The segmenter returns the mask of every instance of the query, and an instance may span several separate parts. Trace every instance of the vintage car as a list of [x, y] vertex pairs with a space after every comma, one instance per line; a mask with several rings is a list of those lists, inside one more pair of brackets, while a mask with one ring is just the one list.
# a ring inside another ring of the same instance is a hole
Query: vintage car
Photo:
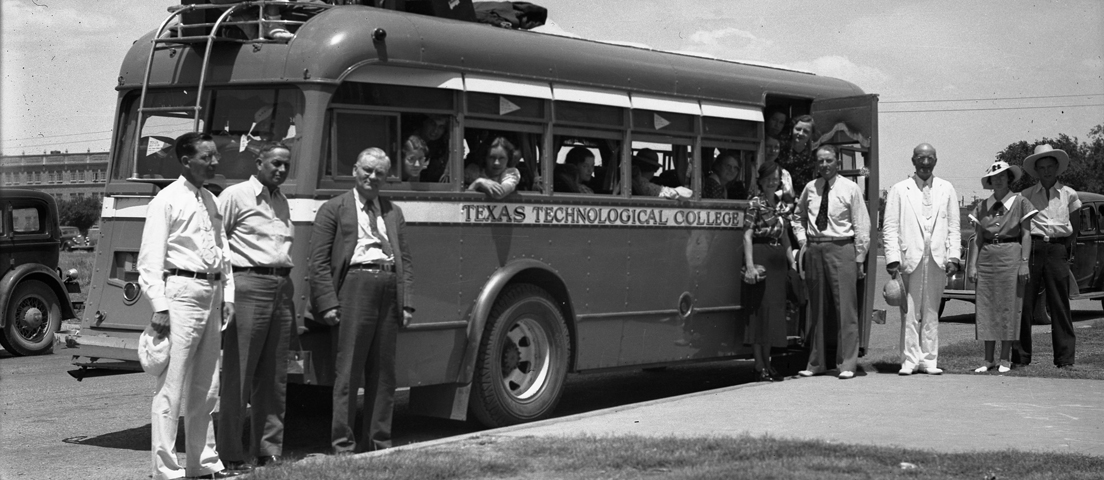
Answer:
[[51, 352], [63, 319], [75, 318], [74, 306], [68, 295], [81, 292], [73, 271], [63, 275], [58, 266], [63, 235], [58, 222], [57, 206], [52, 196], [36, 191], [10, 188], [0, 189], [0, 301], [0, 345], [12, 355], [33, 355]]
[[[1074, 252], [1074, 260], [1070, 265], [1071, 280], [1069, 296], [1071, 300], [1086, 299], [1101, 299], [1104, 306], [1104, 226], [1100, 225], [1104, 217], [1104, 195], [1086, 192], [1077, 192], [1083, 206], [1078, 213], [1080, 218], [1080, 228]], [[941, 315], [947, 300], [956, 299], [973, 302], [975, 298], [974, 283], [968, 280], [963, 270], [948, 278], [940, 307]], [[973, 226], [969, 224], [969, 234], [966, 229], [969, 222], [963, 213], [963, 257], [968, 265], [969, 242], [973, 241]], [[1044, 302], [1038, 300], [1035, 315], [1036, 323], [1050, 323], [1046, 316]]]
[[94, 249], [94, 245], [90, 242], [88, 238], [81, 234], [77, 227], [69, 226], [61, 226], [61, 251], [90, 251]]

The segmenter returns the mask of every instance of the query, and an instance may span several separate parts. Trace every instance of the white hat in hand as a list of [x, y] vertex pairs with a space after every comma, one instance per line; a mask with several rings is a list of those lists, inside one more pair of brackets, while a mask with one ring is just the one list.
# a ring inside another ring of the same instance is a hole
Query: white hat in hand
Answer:
[[170, 342], [168, 336], [160, 337], [149, 325], [140, 336], [138, 346], [138, 353], [139, 361], [144, 371], [156, 377], [161, 375], [167, 367], [169, 362]]

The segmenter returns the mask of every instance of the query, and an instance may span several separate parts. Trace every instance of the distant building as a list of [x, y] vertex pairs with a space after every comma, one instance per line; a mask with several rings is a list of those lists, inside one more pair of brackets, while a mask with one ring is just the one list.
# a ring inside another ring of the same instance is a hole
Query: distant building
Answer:
[[0, 188], [26, 188], [51, 194], [58, 200], [72, 200], [85, 197], [103, 198], [108, 169], [108, 152], [66, 153], [59, 151], [53, 151], [48, 154], [30, 155], [0, 155]]

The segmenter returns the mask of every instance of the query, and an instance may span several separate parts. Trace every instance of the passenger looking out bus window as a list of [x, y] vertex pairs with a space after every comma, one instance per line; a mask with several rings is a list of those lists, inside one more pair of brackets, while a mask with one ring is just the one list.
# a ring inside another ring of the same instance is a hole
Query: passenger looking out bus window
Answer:
[[765, 116], [766, 120], [765, 131], [767, 137], [774, 138], [781, 141], [787, 136], [788, 132], [784, 131], [788, 117], [783, 111], [775, 109], [768, 109]]
[[515, 191], [521, 179], [521, 175], [516, 167], [509, 166], [514, 161], [516, 149], [513, 144], [503, 137], [496, 137], [487, 147], [484, 155], [481, 175], [468, 187], [468, 191], [480, 191], [495, 199], [502, 199]]
[[[740, 169], [740, 163], [738, 159], [730, 153], [723, 153], [712, 162], [711, 169], [711, 173], [706, 177], [703, 185], [702, 198], [715, 199], [725, 199], [729, 198], [729, 192], [728, 185], [738, 177]], [[746, 198], [746, 188], [744, 194]]]
[[[445, 115], [415, 115], [414, 126], [402, 129], [406, 134], [405, 138], [415, 136], [421, 139], [426, 147], [426, 163], [421, 171], [421, 182], [448, 182], [449, 141], [448, 128], [450, 121], [450, 117]], [[406, 124], [406, 115], [404, 115], [404, 124]]]
[[632, 158], [632, 194], [639, 196], [651, 196], [671, 199], [688, 198], [692, 195], [692, 191], [684, 187], [667, 187], [651, 182], [655, 174], [661, 167], [658, 155], [655, 151], [649, 148], [640, 149]]
[[792, 184], [803, 186], [817, 178], [815, 155], [813, 142], [816, 137], [816, 126], [813, 118], [808, 115], [803, 115], [794, 119], [794, 125], [791, 131], [789, 142], [784, 142], [777, 162], [785, 169], [789, 171], [793, 178]]
[[427, 157], [429, 149], [425, 141], [420, 137], [416, 135], [411, 135], [403, 142], [401, 154], [402, 181], [409, 182], [419, 182], [422, 180], [421, 175], [428, 162]]
[[565, 159], [565, 165], [571, 165], [577, 173], [578, 179], [576, 192], [587, 194], [593, 194], [594, 190], [587, 184], [592, 181], [595, 167], [595, 159], [594, 155], [588, 148], [580, 146], [576, 146], [569, 151]]
[[[764, 141], [765, 158], [763, 163], [773, 162], [777, 162], [781, 149], [781, 145], [779, 140], [773, 137], [767, 136]], [[781, 179], [779, 186], [778, 194], [786, 196], [791, 203], [796, 196], [793, 186], [793, 182], [792, 177], [789, 171], [783, 168], [781, 170]], [[757, 194], [757, 192], [752, 193]]]

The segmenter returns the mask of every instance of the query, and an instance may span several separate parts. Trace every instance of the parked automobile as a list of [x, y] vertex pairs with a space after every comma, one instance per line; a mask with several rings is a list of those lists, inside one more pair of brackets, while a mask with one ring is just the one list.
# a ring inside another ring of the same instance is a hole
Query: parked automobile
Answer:
[[[1077, 192], [1082, 204], [1080, 211], [1080, 229], [1074, 251], [1074, 260], [1070, 265], [1071, 282], [1069, 296], [1070, 300], [1089, 299], [1100, 299], [1104, 307], [1104, 229], [1101, 224], [1104, 214], [1104, 195], [1086, 192]], [[947, 300], [956, 299], [973, 302], [975, 298], [974, 283], [968, 280], [963, 269], [948, 279], [940, 307], [940, 315]], [[968, 265], [969, 243], [973, 241], [973, 228], [971, 224], [969, 236], [963, 228], [963, 251], [964, 265]], [[1039, 300], [1035, 315], [1036, 323], [1049, 323], [1045, 309], [1045, 302]], [[963, 222], [968, 223], [964, 215]], [[1042, 291], [1034, 294], [1041, 295]]]
[[61, 251], [90, 251], [94, 249], [94, 245], [83, 235], [82, 235], [77, 227], [69, 226], [61, 226]]
[[58, 266], [63, 233], [58, 223], [57, 206], [52, 196], [40, 192], [22, 189], [6, 188], [0, 191], [0, 314], [0, 345], [13, 355], [33, 355], [51, 352], [63, 319], [75, 318], [74, 306], [68, 295], [80, 292], [75, 270], [63, 275]]
[[101, 228], [98, 226], [90, 227], [86, 236], [88, 242], [93, 248], [97, 245], [101, 235]]

